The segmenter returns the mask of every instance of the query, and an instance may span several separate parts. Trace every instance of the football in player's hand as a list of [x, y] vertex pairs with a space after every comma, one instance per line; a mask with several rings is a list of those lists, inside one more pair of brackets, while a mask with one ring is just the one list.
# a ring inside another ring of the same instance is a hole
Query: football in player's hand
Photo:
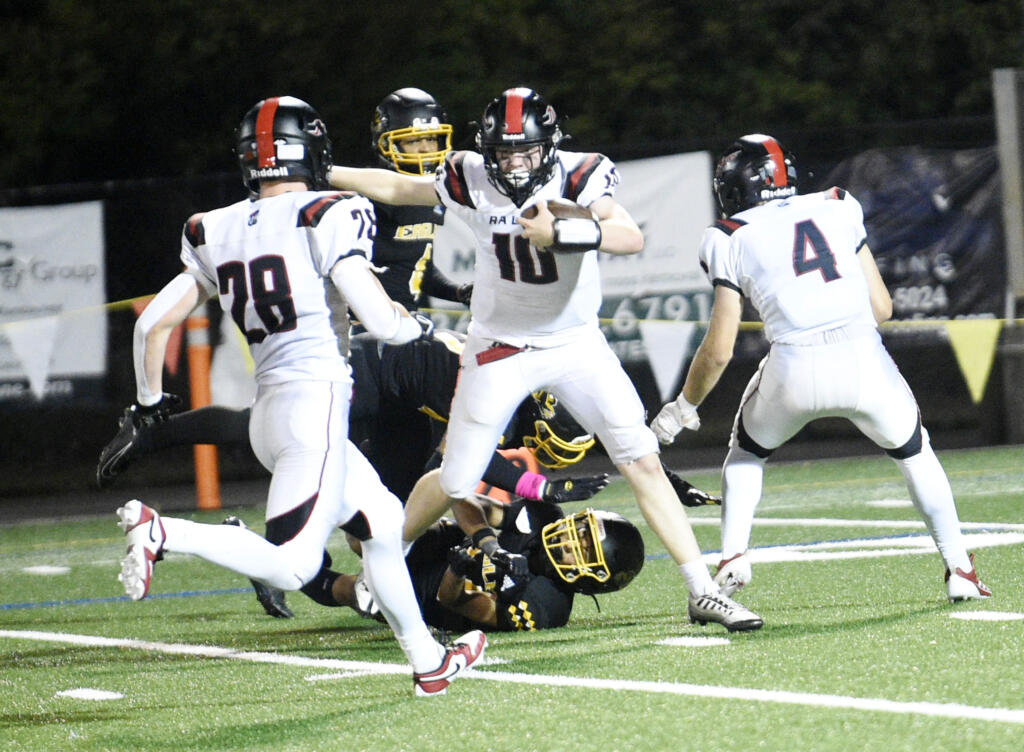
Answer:
[[[570, 200], [561, 198], [547, 200], [547, 207], [549, 212], [557, 218], [571, 219], [572, 218], [595, 219], [594, 215], [590, 209]], [[532, 219], [537, 215], [538, 211], [536, 204], [529, 205], [522, 211], [521, 216], [527, 219]]]

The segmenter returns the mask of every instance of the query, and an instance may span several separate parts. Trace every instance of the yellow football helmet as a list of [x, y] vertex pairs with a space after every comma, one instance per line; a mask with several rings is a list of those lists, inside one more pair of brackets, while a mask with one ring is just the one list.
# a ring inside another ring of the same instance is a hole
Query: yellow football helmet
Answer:
[[545, 391], [538, 391], [531, 394], [532, 400], [527, 400], [528, 417], [525, 423], [534, 430], [534, 434], [523, 434], [522, 439], [523, 445], [532, 451], [540, 464], [547, 469], [560, 469], [579, 462], [596, 443], [594, 437], [586, 431], [558, 401], [554, 395]]
[[558, 576], [578, 592], [589, 594], [613, 592], [625, 587], [642, 569], [645, 554], [643, 539], [638, 529], [622, 516], [614, 513], [588, 508], [580, 512], [559, 519], [543, 527], [541, 533], [543, 546], [550, 562]]
[[[397, 90], [383, 99], [377, 107], [371, 124], [372, 146], [383, 166], [403, 174], [418, 175], [431, 175], [451, 150], [453, 129], [441, 105], [428, 92], [410, 87]], [[437, 142], [434, 150], [419, 152], [406, 150], [403, 145], [407, 142], [418, 141], [432, 137]]]

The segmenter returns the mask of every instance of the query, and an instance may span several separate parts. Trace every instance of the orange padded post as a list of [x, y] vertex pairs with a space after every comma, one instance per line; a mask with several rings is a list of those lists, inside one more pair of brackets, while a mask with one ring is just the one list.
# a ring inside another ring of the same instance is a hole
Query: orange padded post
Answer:
[[[208, 406], [211, 402], [210, 372], [211, 360], [211, 350], [209, 332], [209, 318], [197, 311], [188, 317], [186, 324], [191, 404], [192, 409]], [[207, 444], [194, 446], [194, 457], [197, 497], [197, 507], [202, 510], [215, 510], [221, 508], [219, 489], [219, 478], [218, 459], [216, 446]]]

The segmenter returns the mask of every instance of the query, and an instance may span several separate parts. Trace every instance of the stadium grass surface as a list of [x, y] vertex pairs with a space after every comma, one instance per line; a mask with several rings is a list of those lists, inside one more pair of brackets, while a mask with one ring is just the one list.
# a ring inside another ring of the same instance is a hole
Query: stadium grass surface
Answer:
[[[896, 466], [883, 457], [769, 465], [761, 507], [751, 543], [782, 558], [794, 543], [802, 554], [859, 556], [755, 563], [753, 582], [737, 596], [766, 620], [757, 633], [730, 635], [721, 627], [688, 624], [682, 580], [618, 480], [591, 503], [624, 514], [643, 529], [649, 560], [631, 587], [599, 599], [578, 598], [569, 627], [532, 634], [493, 634], [486, 666], [454, 684], [444, 698], [415, 699], [402, 656], [389, 630], [346, 609], [325, 609], [295, 593], [288, 598], [297, 618], [279, 621], [265, 616], [244, 579], [192, 557], [171, 555], [157, 566], [151, 597], [136, 604], [124, 598], [116, 577], [124, 543], [114, 517], [0, 526], [0, 750], [573, 750], [878, 750], [1024, 749], [1024, 620], [967, 621], [950, 614], [985, 611], [1024, 614], [1021, 540], [988, 538], [1024, 521], [1024, 447], [942, 452], [964, 523], [990, 523], [975, 534], [979, 573], [996, 594], [992, 601], [950, 605], [945, 598], [941, 561], [921, 528], [900, 525], [917, 519]], [[289, 665], [265, 661], [286, 656], [367, 662], [398, 673], [355, 673], [327, 665]], [[717, 509], [691, 510], [699, 540], [711, 559], [718, 546]], [[148, 641], [128, 647], [70, 644], [66, 634]], [[329, 546], [341, 570], [353, 571], [358, 564], [338, 534]], [[167, 645], [230, 649], [234, 654], [219, 658], [170, 652]], [[120, 699], [90, 700], [57, 695], [78, 687], [120, 693]], [[661, 645], [662, 639], [725, 637], [725, 644]], [[687, 473], [698, 486], [717, 491], [718, 473]], [[262, 529], [261, 508], [236, 510], [256, 530]], [[898, 541], [910, 535], [929, 552], [901, 553]], [[860, 708], [851, 698], [891, 701], [886, 710]], [[862, 527], [834, 520], [889, 521], [891, 526]], [[31, 573], [31, 567], [69, 567], [68, 573]], [[1016, 710], [1013, 720], [1001, 720], [986, 709]], [[195, 519], [219, 523], [221, 514], [195, 513]], [[953, 718], [931, 714], [951, 704]]]

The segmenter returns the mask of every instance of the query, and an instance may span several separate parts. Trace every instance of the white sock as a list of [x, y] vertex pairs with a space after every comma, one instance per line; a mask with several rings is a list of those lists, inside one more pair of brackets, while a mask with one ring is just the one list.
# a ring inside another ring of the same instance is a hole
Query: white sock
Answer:
[[678, 566], [691, 595], [697, 596], [709, 593], [717, 593], [721, 589], [713, 580], [707, 567], [702, 558], [694, 560]]
[[192, 554], [245, 576], [285, 590], [296, 590], [304, 584], [294, 573], [295, 565], [291, 557], [257, 533], [239, 526], [215, 524], [204, 524], [171, 517], [161, 517], [166, 536], [164, 550], [171, 552]]
[[728, 559], [747, 550], [751, 533], [754, 513], [762, 494], [763, 479], [765, 460], [738, 447], [731, 447], [727, 455], [722, 473], [723, 499], [721, 517], [722, 560]]
[[395, 634], [397, 640], [415, 672], [425, 673], [438, 669], [444, 654], [444, 649], [433, 637], [423, 620], [402, 553], [400, 535], [374, 537], [362, 542], [364, 576], [373, 597]]
[[913, 504], [922, 517], [944, 561], [951, 572], [959, 568], [968, 573], [972, 568], [961, 530], [957, 512], [949, 481], [925, 434], [921, 453], [896, 462], [905, 478]]

